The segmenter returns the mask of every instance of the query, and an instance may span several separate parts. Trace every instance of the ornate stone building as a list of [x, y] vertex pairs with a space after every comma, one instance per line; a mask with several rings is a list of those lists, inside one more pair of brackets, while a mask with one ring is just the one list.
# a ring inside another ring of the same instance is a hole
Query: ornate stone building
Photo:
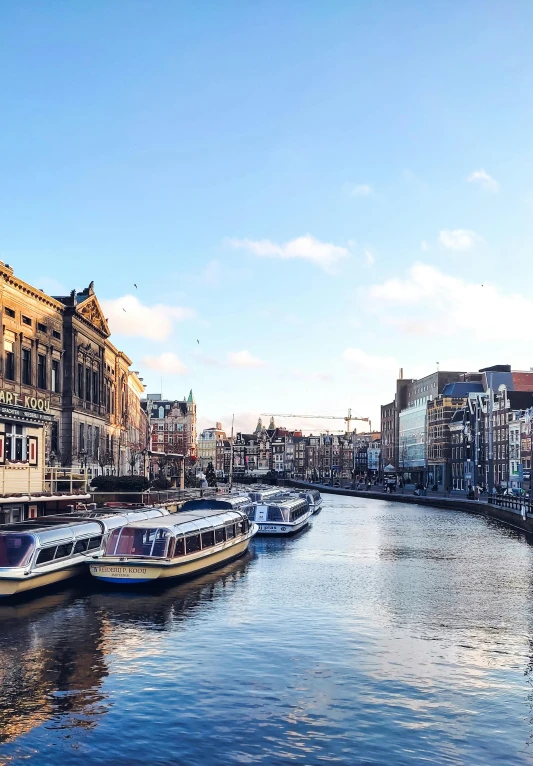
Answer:
[[[109, 328], [91, 283], [84, 291], [73, 291], [67, 296], [49, 296], [16, 277], [12, 267], [0, 262], [0, 300], [3, 340], [0, 364], [0, 399], [11, 406], [11, 417], [42, 424], [37, 460], [43, 460], [43, 476], [47, 466], [88, 470], [89, 476], [101, 473], [125, 473], [131, 469], [131, 445], [146, 444], [146, 415], [141, 413], [140, 398], [144, 388], [140, 378], [129, 369], [131, 361], [111, 344]], [[7, 461], [25, 460], [30, 454], [29, 430], [19, 445], [19, 433], [15, 430], [15, 439], [8, 440], [14, 421], [7, 420], [0, 428], [6, 435], [4, 446], [12, 451], [2, 457]]]

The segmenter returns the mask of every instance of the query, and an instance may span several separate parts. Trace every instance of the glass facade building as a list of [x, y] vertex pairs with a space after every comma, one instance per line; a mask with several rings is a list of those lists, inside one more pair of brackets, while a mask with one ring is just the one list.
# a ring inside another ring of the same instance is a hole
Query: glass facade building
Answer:
[[399, 413], [399, 468], [406, 471], [417, 470], [423, 470], [426, 464], [426, 402], [422, 405], [410, 407], [404, 410]]

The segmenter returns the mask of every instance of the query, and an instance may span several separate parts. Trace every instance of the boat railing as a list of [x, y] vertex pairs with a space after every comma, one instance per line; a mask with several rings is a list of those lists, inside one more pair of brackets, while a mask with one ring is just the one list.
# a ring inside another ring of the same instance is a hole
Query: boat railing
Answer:
[[86, 469], [68, 468], [52, 466], [45, 467], [43, 487], [44, 493], [54, 495], [68, 494], [73, 495], [80, 494], [87, 495], [88, 477]]

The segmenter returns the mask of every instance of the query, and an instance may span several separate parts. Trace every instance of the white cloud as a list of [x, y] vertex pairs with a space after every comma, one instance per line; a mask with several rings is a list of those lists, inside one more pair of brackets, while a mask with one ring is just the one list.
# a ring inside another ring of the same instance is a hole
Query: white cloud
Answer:
[[142, 359], [142, 363], [147, 367], [151, 369], [170, 374], [180, 375], [187, 372], [187, 368], [180, 360], [174, 352], [166, 352], [156, 356], [147, 356]]
[[474, 171], [467, 177], [467, 181], [472, 183], [477, 183], [484, 188], [494, 193], [498, 192], [499, 188], [499, 183], [492, 177], [483, 169], [479, 169], [481, 170]]
[[447, 248], [458, 251], [469, 249], [477, 242], [482, 241], [482, 238], [474, 232], [470, 230], [460, 229], [455, 229], [453, 230], [441, 230], [439, 238], [442, 245]]
[[231, 352], [227, 354], [227, 357], [229, 365], [235, 367], [258, 367], [265, 366], [266, 362], [254, 356], [247, 350], [243, 350], [238, 352]]
[[426, 251], [429, 249], [428, 242], [424, 240], [421, 243], [421, 247], [422, 251]]
[[[370, 288], [370, 297], [383, 316], [382, 304], [400, 308], [399, 313], [385, 315], [385, 321], [410, 334], [426, 334], [444, 336], [472, 337], [477, 340], [489, 341], [530, 340], [530, 330], [533, 304], [520, 293], [505, 293], [497, 287], [486, 282], [470, 283], [459, 277], [447, 274], [428, 264], [416, 263], [410, 269], [405, 279], [394, 278]], [[408, 307], [411, 315], [405, 313]]]
[[365, 249], [364, 252], [364, 256], [366, 264], [370, 267], [374, 265], [375, 261], [375, 257], [370, 251]]
[[301, 259], [309, 261], [331, 273], [339, 262], [350, 256], [349, 249], [329, 243], [322, 242], [307, 234], [282, 244], [278, 244], [267, 239], [255, 241], [247, 239], [232, 239], [228, 241], [232, 247], [245, 249], [257, 256], [284, 259]]
[[359, 184], [351, 187], [350, 194], [353, 196], [363, 197], [372, 195], [373, 191], [372, 186], [365, 184]]
[[172, 333], [174, 321], [179, 321], [194, 316], [195, 312], [189, 308], [158, 304], [151, 306], [147, 306], [141, 303], [135, 295], [126, 295], [117, 299], [100, 301], [103, 310], [112, 332], [129, 336], [146, 338], [158, 341], [165, 341]]
[[362, 373], [382, 373], [391, 374], [398, 371], [399, 367], [398, 361], [393, 357], [389, 356], [371, 355], [358, 348], [349, 347], [344, 350], [342, 357], [345, 361], [349, 363], [351, 368]]
[[219, 367], [223, 366], [223, 362], [217, 358], [205, 354], [201, 351], [195, 351], [194, 356], [203, 364], [210, 366]]

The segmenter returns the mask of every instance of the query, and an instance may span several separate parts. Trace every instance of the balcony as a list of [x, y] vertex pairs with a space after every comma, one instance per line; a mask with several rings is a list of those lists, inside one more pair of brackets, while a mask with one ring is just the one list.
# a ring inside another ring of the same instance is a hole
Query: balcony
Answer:
[[34, 501], [71, 496], [78, 497], [87, 497], [87, 477], [85, 473], [75, 469], [69, 469], [50, 467], [45, 468], [44, 475], [39, 467], [31, 466], [27, 463], [8, 463], [0, 467], [0, 496], [2, 500], [11, 499], [19, 501]]

